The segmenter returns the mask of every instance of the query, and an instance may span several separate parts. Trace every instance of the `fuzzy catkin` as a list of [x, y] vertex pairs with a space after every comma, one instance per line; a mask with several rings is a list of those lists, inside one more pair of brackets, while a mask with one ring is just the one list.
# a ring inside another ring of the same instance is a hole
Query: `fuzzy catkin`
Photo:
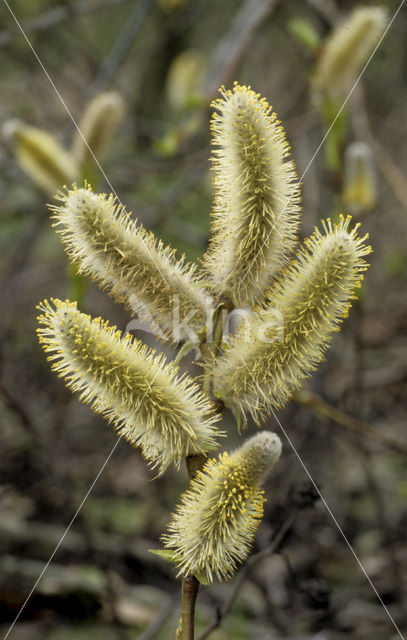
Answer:
[[196, 332], [202, 329], [211, 310], [210, 298], [206, 295], [195, 273], [195, 267], [175, 258], [175, 250], [166, 247], [140, 224], [133, 220], [113, 195], [94, 194], [89, 187], [77, 189], [75, 185], [71, 190], [59, 195], [60, 205], [50, 207], [53, 212], [54, 224], [70, 260], [78, 264], [80, 272], [89, 276], [127, 308], [137, 313], [140, 320], [147, 323], [153, 322], [158, 326], [157, 334], [162, 335], [175, 342], [182, 340], [197, 340]]
[[125, 106], [123, 98], [117, 92], [109, 91], [96, 95], [87, 105], [83, 115], [79, 123], [79, 130], [75, 131], [72, 143], [72, 153], [79, 163], [82, 165], [92, 160], [94, 155], [99, 161], [112, 139], [120, 122], [124, 116]]
[[236, 84], [231, 92], [221, 88], [221, 97], [211, 105], [216, 109], [211, 122], [213, 151], [212, 160], [214, 175], [214, 202], [212, 230], [213, 237], [205, 259], [205, 266], [216, 290], [233, 301], [236, 306], [244, 307], [259, 302], [272, 277], [285, 263], [295, 244], [299, 221], [300, 190], [294, 163], [289, 157], [290, 148], [281, 125], [268, 103], [248, 87]]
[[239, 329], [213, 371], [215, 394], [234, 410], [243, 414], [250, 413], [256, 421], [269, 414], [271, 410], [283, 407], [295, 390], [299, 389], [321, 361], [330, 343], [332, 335], [348, 312], [355, 288], [360, 286], [367, 265], [364, 258], [372, 250], [365, 242], [367, 236], [361, 237], [357, 235], [358, 224], [349, 231], [350, 218], [342, 218], [338, 224], [333, 225], [329, 219], [324, 224], [324, 235], [317, 229], [299, 250], [297, 258], [274, 285], [266, 308], [251, 316]]
[[238, 566], [248, 555], [263, 514], [264, 497], [260, 487], [267, 474], [278, 460], [281, 453], [281, 442], [276, 434], [264, 431], [252, 437], [230, 455], [225, 452], [216, 459], [209, 460], [191, 483], [189, 490], [184, 493], [168, 527], [168, 533], [162, 537], [165, 547], [174, 551], [179, 571], [178, 575], [204, 575], [208, 583], [212, 583], [214, 576], [221, 580], [230, 578]]
[[178, 467], [182, 458], [189, 455], [202, 454], [217, 447], [216, 438], [220, 434], [216, 426], [217, 418], [209, 400], [188, 376], [177, 377], [178, 367], [166, 362], [164, 355], [158, 355], [128, 334], [124, 338], [116, 328], [100, 318], [93, 318], [78, 311], [75, 303], [56, 299], [51, 302], [45, 301], [38, 308], [43, 312], [39, 317], [39, 340], [52, 363], [52, 367], [71, 389], [80, 393], [80, 399], [90, 404], [94, 411], [103, 415], [114, 425], [119, 434], [135, 446], [139, 446], [147, 462], [163, 471], [172, 462]]
[[352, 12], [348, 19], [332, 32], [325, 44], [315, 71], [314, 82], [315, 87], [335, 96], [343, 96], [355, 81], [386, 28], [387, 22], [387, 11], [382, 7], [359, 7]]
[[22, 170], [32, 179], [34, 183], [47, 193], [52, 194], [67, 183], [72, 183], [79, 174], [79, 168], [73, 156], [61, 146], [55, 138], [43, 130], [27, 125], [17, 120], [12, 120], [5, 124], [3, 130], [5, 136], [12, 139], [15, 145], [16, 159]]

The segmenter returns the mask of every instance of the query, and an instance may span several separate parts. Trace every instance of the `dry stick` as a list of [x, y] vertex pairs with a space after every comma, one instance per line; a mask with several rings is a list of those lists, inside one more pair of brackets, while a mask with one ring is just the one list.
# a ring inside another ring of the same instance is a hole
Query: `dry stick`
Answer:
[[233, 18], [230, 28], [216, 46], [209, 62], [204, 91], [205, 95], [211, 100], [216, 97], [220, 85], [229, 81], [235, 72], [256, 31], [278, 4], [279, 0], [247, 0]]
[[333, 422], [350, 430], [358, 434], [372, 438], [393, 450], [407, 456], [407, 445], [390, 435], [381, 432], [373, 428], [367, 423], [347, 414], [324, 401], [321, 397], [314, 393], [302, 390], [294, 395], [294, 400], [299, 403], [309, 407], [316, 413], [323, 417], [330, 419]]
[[197, 640], [205, 640], [215, 629], [219, 627], [223, 619], [229, 612], [235, 600], [241, 589], [249, 571], [256, 563], [272, 555], [278, 548], [295, 519], [297, 513], [291, 513], [278, 531], [270, 545], [261, 551], [251, 556], [240, 571], [236, 577], [232, 591], [229, 597], [218, 612], [216, 620], [205, 629], [200, 635]]
[[154, 3], [154, 0], [140, 0], [135, 5], [123, 28], [109, 53], [103, 62], [96, 77], [85, 94], [90, 95], [95, 94], [102, 90], [112, 79], [115, 75], [120, 65], [126, 56], [145, 22]]

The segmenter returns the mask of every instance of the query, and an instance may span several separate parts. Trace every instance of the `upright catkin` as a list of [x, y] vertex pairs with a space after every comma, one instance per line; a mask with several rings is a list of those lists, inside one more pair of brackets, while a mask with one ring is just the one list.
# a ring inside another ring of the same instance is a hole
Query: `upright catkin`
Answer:
[[214, 195], [212, 238], [205, 260], [205, 267], [216, 291], [232, 300], [235, 306], [244, 307], [260, 301], [272, 278], [286, 262], [295, 245], [300, 213], [300, 191], [294, 163], [289, 157], [290, 148], [281, 124], [265, 99], [247, 87], [235, 83], [232, 91], [221, 90], [221, 97], [212, 104], [215, 109], [211, 124], [213, 152], [212, 156]]
[[177, 563], [180, 575], [203, 575], [210, 584], [215, 576], [220, 580], [230, 578], [238, 566], [248, 555], [263, 514], [264, 493], [261, 489], [261, 485], [267, 474], [279, 459], [281, 452], [281, 442], [277, 435], [271, 432], [263, 431], [248, 440], [230, 455], [225, 452], [216, 459], [209, 460], [192, 482], [190, 488], [182, 497], [168, 528], [168, 533], [162, 537], [165, 547], [174, 551], [174, 558]]
[[121, 95], [114, 91], [107, 91], [98, 94], [87, 104], [78, 127], [75, 131], [72, 142], [72, 153], [80, 165], [84, 165], [95, 157], [100, 160], [108, 147], [125, 112], [125, 104]]
[[373, 154], [371, 148], [364, 142], [357, 141], [349, 144], [345, 151], [342, 190], [342, 200], [352, 215], [358, 215], [368, 211], [373, 208], [377, 200], [377, 180]]
[[372, 251], [366, 244], [367, 235], [359, 237], [357, 233], [358, 224], [350, 230], [351, 217], [341, 218], [340, 223], [323, 222], [324, 234], [317, 229], [299, 250], [297, 258], [281, 276], [269, 293], [267, 306], [251, 316], [243, 323], [214, 368], [213, 375], [215, 394], [237, 413], [250, 413], [256, 420], [285, 405], [295, 390], [299, 389], [321, 361], [336, 330], [348, 312], [355, 288], [359, 287], [368, 266], [363, 258]]
[[380, 7], [366, 7], [357, 7], [347, 19], [332, 32], [323, 46], [320, 58], [317, 64], [313, 81], [315, 89], [324, 91], [333, 96], [343, 96], [351, 87], [376, 46], [385, 30], [388, 20], [386, 8]]

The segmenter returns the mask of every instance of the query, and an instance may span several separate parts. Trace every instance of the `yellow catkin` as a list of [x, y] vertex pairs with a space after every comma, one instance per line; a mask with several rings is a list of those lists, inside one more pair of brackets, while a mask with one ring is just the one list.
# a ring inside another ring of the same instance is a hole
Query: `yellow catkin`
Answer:
[[175, 342], [197, 339], [196, 332], [202, 328], [211, 312], [211, 303], [196, 276], [194, 267], [175, 257], [175, 251], [165, 246], [131, 217], [112, 195], [96, 194], [89, 188], [74, 188], [58, 196], [61, 205], [51, 207], [56, 229], [71, 260], [78, 264], [80, 272], [86, 274], [96, 281], [118, 301], [137, 314], [142, 321], [150, 324], [152, 319], [164, 336]]
[[87, 105], [83, 115], [79, 122], [79, 126], [80, 134], [76, 129], [72, 143], [72, 153], [77, 160], [82, 166], [93, 159], [92, 152], [98, 161], [101, 159], [103, 154], [107, 149], [125, 112], [125, 104], [121, 95], [113, 91], [98, 93]]
[[213, 237], [205, 261], [205, 267], [218, 292], [231, 299], [235, 305], [243, 307], [258, 302], [262, 297], [271, 279], [285, 263], [295, 244], [299, 221], [300, 190], [294, 163], [289, 158], [289, 148], [283, 128], [266, 100], [247, 87], [236, 83], [231, 91], [221, 90], [221, 97], [212, 104], [215, 109], [211, 124], [213, 149], [212, 160], [214, 175]]
[[263, 514], [264, 497], [261, 485], [267, 474], [278, 460], [281, 453], [281, 441], [275, 433], [263, 431], [248, 440], [241, 447], [230, 454], [224, 453], [216, 459], [209, 460], [191, 483], [190, 489], [183, 495], [168, 527], [168, 533], [163, 536], [164, 547], [173, 550], [179, 570], [179, 575], [203, 575], [210, 584], [215, 576], [220, 580], [230, 578], [238, 566], [248, 555]]
[[316, 68], [314, 79], [314, 86], [325, 91], [331, 95], [343, 96], [345, 92], [349, 90], [383, 34], [387, 25], [387, 11], [381, 7], [360, 7], [355, 9], [345, 21], [333, 31], [324, 44], [321, 55]]
[[186, 49], [175, 58], [171, 64], [166, 79], [166, 93], [168, 102], [171, 108], [175, 111], [181, 111], [198, 100], [202, 90], [201, 86], [206, 66], [206, 58], [202, 51], [194, 49]]
[[78, 311], [75, 303], [57, 300], [45, 301], [39, 306], [40, 310], [38, 336], [44, 349], [49, 355], [52, 367], [71, 389], [80, 393], [81, 400], [89, 403], [94, 411], [103, 415], [114, 425], [118, 432], [132, 444], [139, 447], [148, 462], [162, 471], [172, 462], [178, 467], [182, 458], [189, 455], [206, 453], [210, 449], [216, 448], [216, 437], [220, 435], [216, 425], [218, 418], [214, 413], [211, 403], [196, 384], [187, 376], [178, 377], [178, 367], [166, 362], [164, 355], [158, 355], [128, 334], [123, 337], [118, 329], [100, 318], [93, 318]]
[[285, 405], [295, 390], [299, 389], [321, 361], [330, 343], [332, 335], [348, 312], [355, 288], [360, 286], [367, 265], [364, 258], [372, 250], [365, 242], [367, 236], [359, 237], [357, 233], [358, 224], [350, 231], [350, 218], [341, 218], [340, 223], [333, 225], [329, 219], [324, 224], [324, 234], [316, 229], [313, 235], [304, 242], [295, 261], [283, 273], [270, 292], [266, 308], [251, 316], [239, 329], [216, 366], [213, 373], [215, 392], [226, 404], [237, 412], [250, 413], [256, 420]]
[[345, 152], [344, 163], [344, 174], [342, 192], [342, 199], [346, 207], [354, 216], [369, 211], [376, 204], [377, 198], [377, 180], [372, 151], [366, 143], [360, 142], [353, 142], [347, 148]]
[[42, 130], [25, 124], [17, 120], [6, 122], [3, 129], [5, 137], [11, 138], [15, 146], [15, 152], [17, 161], [22, 170], [28, 175], [35, 184], [47, 193], [52, 194], [67, 183], [71, 183], [79, 176], [79, 168], [73, 156], [60, 145], [54, 137]]

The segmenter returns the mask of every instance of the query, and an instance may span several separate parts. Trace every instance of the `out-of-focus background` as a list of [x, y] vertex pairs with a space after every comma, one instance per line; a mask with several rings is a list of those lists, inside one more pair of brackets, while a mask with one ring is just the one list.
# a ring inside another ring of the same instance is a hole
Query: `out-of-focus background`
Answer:
[[[303, 186], [303, 237], [323, 218], [353, 211], [374, 248], [366, 281], [325, 362], [300, 396], [278, 415], [285, 432], [272, 419], [265, 425], [279, 433], [285, 445], [282, 458], [266, 487], [268, 502], [254, 552], [267, 548], [276, 533], [285, 532], [277, 552], [251, 567], [229, 613], [211, 636], [212, 640], [294, 638], [389, 640], [399, 635], [293, 450], [294, 446], [402, 633], [407, 633], [406, 580], [407, 480], [406, 476], [407, 282], [407, 88], [407, 6], [402, 8], [339, 117], [334, 117], [347, 94], [321, 103], [312, 81], [327, 35], [355, 8], [368, 4], [349, 0], [154, 0], [14, 1], [9, 4], [50, 78], [44, 72], [5, 4], [0, 1], [1, 113], [4, 134], [0, 155], [0, 428], [0, 634], [4, 637], [82, 501], [87, 498], [8, 637], [13, 640], [97, 638], [101, 640], [160, 639], [172, 637], [180, 614], [180, 589], [171, 566], [147, 551], [155, 547], [188, 476], [183, 468], [155, 479], [138, 452], [122, 440], [98, 479], [93, 483], [117, 438], [112, 428], [81, 404], [51, 372], [36, 339], [36, 304], [45, 297], [80, 298], [82, 307], [94, 316], [101, 315], [124, 330], [132, 318], [94, 285], [77, 279], [51, 226], [46, 204], [53, 197], [18, 155], [18, 130], [27, 125], [46, 131], [68, 150], [76, 130], [66, 108], [78, 122], [91, 98], [106, 90], [119, 93], [126, 110], [99, 161], [104, 173], [89, 159], [76, 170], [78, 183], [86, 176], [97, 190], [114, 191], [143, 224], [192, 260], [200, 260], [208, 243], [211, 201], [209, 106], [220, 85], [232, 86], [234, 80], [250, 85], [270, 101], [285, 127]], [[198, 636], [215, 619], [235, 588], [233, 582], [200, 589], [197, 613]], [[230, 448], [240, 440], [232, 416], [226, 415]], [[349, 175], [368, 196], [345, 192]], [[400, 2], [368, 3], [387, 9], [389, 21]], [[188, 357], [181, 368], [200, 373]], [[320, 145], [329, 125], [333, 124], [330, 136]]]

